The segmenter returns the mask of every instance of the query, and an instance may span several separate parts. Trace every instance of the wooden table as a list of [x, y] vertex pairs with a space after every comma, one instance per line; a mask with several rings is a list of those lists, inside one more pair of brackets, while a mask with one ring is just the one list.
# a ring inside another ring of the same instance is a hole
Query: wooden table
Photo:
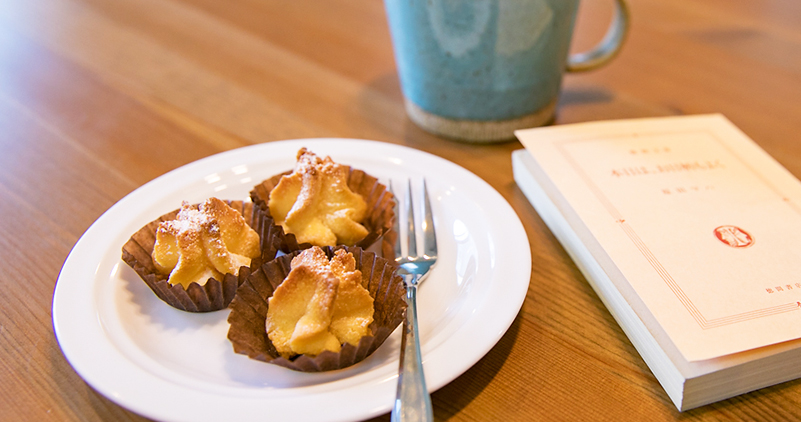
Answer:
[[[239, 0], [3, 0], [0, 7], [0, 306], [0, 419], [26, 421], [142, 420], [94, 391], [68, 365], [54, 337], [51, 310], [54, 285], [63, 262], [80, 236], [107, 208], [144, 183], [179, 166], [222, 151], [251, 144], [304, 137], [366, 138], [415, 148], [449, 159], [483, 178], [507, 199], [523, 221], [531, 247], [533, 265], [528, 296], [510, 329], [481, 361], [433, 395], [436, 419], [457, 421], [514, 420], [801, 420], [801, 381], [790, 382], [679, 414], [645, 364], [576, 267], [514, 183], [509, 155], [521, 144], [467, 145], [426, 134], [405, 117], [382, 1], [374, 0]], [[722, 112], [793, 173], [801, 177], [801, 3], [784, 0], [631, 0], [633, 23], [625, 49], [609, 67], [591, 73], [566, 76], [556, 124], [603, 119]], [[581, 8], [574, 45], [577, 50], [591, 46], [602, 34], [612, 13], [607, 0], [586, 0]]]

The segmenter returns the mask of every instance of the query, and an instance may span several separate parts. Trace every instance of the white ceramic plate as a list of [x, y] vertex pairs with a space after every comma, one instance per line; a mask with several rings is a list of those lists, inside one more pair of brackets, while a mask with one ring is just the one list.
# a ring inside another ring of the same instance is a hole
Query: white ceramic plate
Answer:
[[155, 218], [180, 206], [181, 201], [200, 202], [213, 195], [223, 199], [246, 199], [252, 186], [273, 175], [292, 168], [297, 150], [304, 146], [317, 153], [368, 172], [386, 184], [390, 179], [401, 187], [409, 177], [418, 192], [424, 176], [431, 195], [441, 259], [419, 291], [420, 335], [428, 388], [433, 391], [450, 382], [474, 364], [494, 346], [515, 319], [527, 292], [531, 266], [529, 245], [521, 222], [507, 202], [483, 180], [449, 161], [410, 148], [371, 141], [336, 139], [307, 139], [260, 144], [215, 155], [181, 167], [142, 186], [111, 207], [84, 234], [69, 255], [58, 278], [53, 300], [53, 317], [56, 336], [68, 361], [92, 387], [118, 404], [152, 419], [180, 421], [253, 420], [334, 421], [363, 419], [389, 412], [394, 401], [400, 341], [398, 329], [373, 355], [348, 369], [318, 374], [299, 373], [235, 354], [227, 338], [227, 310], [203, 314], [181, 312], [160, 301], [121, 259], [121, 247], [135, 231]]

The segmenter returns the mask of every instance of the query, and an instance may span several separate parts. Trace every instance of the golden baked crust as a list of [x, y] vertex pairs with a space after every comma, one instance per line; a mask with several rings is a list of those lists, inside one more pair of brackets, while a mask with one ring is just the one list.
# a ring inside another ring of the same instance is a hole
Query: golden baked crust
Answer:
[[287, 359], [297, 354], [317, 355], [326, 350], [339, 352], [343, 343], [357, 344], [362, 337], [369, 334], [369, 326], [373, 319], [373, 299], [361, 284], [361, 272], [356, 269], [353, 255], [343, 250], [337, 250], [330, 261], [320, 247], [313, 247], [303, 251], [291, 261], [291, 270], [282, 284], [278, 286], [270, 299], [265, 325], [268, 336], [278, 352]]
[[252, 259], [260, 255], [259, 236], [245, 221], [242, 215], [217, 198], [211, 198], [196, 208], [185, 201], [175, 220], [160, 223], [157, 232], [152, 256], [156, 269], [163, 274], [169, 274], [169, 283], [175, 285], [180, 283], [185, 289], [193, 282], [203, 285], [210, 278], [221, 279], [223, 274], [238, 274], [240, 266], [249, 266]]
[[333, 246], [339, 244], [354, 245], [367, 236], [368, 231], [361, 223], [364, 219], [367, 209], [366, 201], [358, 194], [353, 192], [347, 185], [348, 167], [333, 162], [330, 157], [320, 158], [303, 147], [298, 153], [296, 167], [292, 173], [283, 177], [270, 194], [268, 205], [271, 214], [277, 224], [282, 226], [286, 232], [295, 234], [299, 243], [309, 243], [316, 246]]
[[362, 273], [355, 268], [355, 260], [352, 254], [342, 250], [337, 250], [330, 262], [331, 272], [340, 279], [339, 289], [334, 306], [331, 324], [329, 330], [343, 343], [347, 342], [356, 345], [362, 337], [369, 332], [369, 326], [373, 319], [373, 299], [361, 284]]

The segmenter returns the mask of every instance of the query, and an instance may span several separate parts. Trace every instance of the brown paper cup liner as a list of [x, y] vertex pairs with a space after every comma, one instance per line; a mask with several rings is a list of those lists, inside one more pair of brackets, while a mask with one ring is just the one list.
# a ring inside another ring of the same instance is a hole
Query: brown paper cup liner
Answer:
[[[394, 273], [396, 268], [390, 261], [357, 247], [343, 247], [354, 255], [356, 266], [362, 273], [362, 283], [374, 300], [374, 322], [369, 326], [371, 335], [363, 337], [357, 346], [345, 343], [339, 353], [325, 351], [317, 356], [299, 355], [289, 360], [280, 356], [267, 335], [265, 321], [269, 306], [268, 301], [274, 291], [284, 280], [289, 272], [292, 258], [300, 253], [299, 251], [278, 257], [255, 270], [240, 287], [232, 303], [228, 321], [230, 325], [228, 336], [236, 353], [248, 355], [250, 358], [304, 372], [315, 372], [335, 370], [345, 368], [363, 360], [378, 348], [403, 320], [406, 308], [405, 289], [402, 278]], [[330, 258], [342, 246], [334, 248], [328, 247], [323, 249]]]
[[[394, 217], [394, 197], [390, 191], [374, 177], [367, 174], [361, 170], [357, 170], [349, 167], [348, 185], [350, 189], [364, 198], [367, 204], [367, 213], [362, 223], [369, 232], [366, 237], [355, 245], [346, 245], [359, 247], [365, 250], [373, 252], [387, 259], [394, 259], [394, 243], [397, 235], [393, 229]], [[308, 243], [299, 244], [294, 234], [284, 232], [283, 228], [275, 223], [267, 205], [271, 192], [279, 182], [282, 176], [291, 174], [291, 170], [274, 176], [255, 186], [250, 194], [253, 202], [258, 205], [257, 212], [265, 225], [270, 227], [267, 237], [262, 240], [262, 246], [289, 252], [305, 249], [313, 246]]]
[[[234, 298], [237, 288], [250, 274], [250, 267], [241, 267], [238, 275], [225, 274], [222, 281], [211, 277], [203, 286], [193, 282], [186, 290], [181, 284], [173, 285], [168, 282], [169, 275], [160, 274], [156, 269], [152, 259], [152, 254], [154, 247], [159, 223], [175, 219], [180, 209], [177, 209], [147, 224], [134, 234], [122, 248], [122, 258], [129, 266], [133, 268], [151, 289], [161, 300], [178, 309], [191, 312], [209, 312], [226, 308]], [[230, 206], [242, 214], [249, 225], [261, 235], [260, 220], [254, 212], [255, 207], [251, 202], [237, 201], [224, 201]], [[263, 250], [262, 257], [253, 261], [251, 267], [256, 268], [264, 261], [267, 251]], [[272, 255], [267, 258], [272, 259], [275, 254], [274, 250]]]

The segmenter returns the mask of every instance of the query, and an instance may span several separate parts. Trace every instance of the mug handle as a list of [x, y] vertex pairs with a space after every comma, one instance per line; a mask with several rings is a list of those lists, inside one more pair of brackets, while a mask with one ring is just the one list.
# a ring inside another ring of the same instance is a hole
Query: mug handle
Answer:
[[621, 48], [629, 27], [630, 15], [629, 8], [625, 0], [616, 0], [614, 18], [606, 34], [600, 43], [590, 50], [585, 52], [569, 55], [566, 70], [569, 72], [582, 72], [592, 70], [600, 67], [606, 64], [617, 55]]

